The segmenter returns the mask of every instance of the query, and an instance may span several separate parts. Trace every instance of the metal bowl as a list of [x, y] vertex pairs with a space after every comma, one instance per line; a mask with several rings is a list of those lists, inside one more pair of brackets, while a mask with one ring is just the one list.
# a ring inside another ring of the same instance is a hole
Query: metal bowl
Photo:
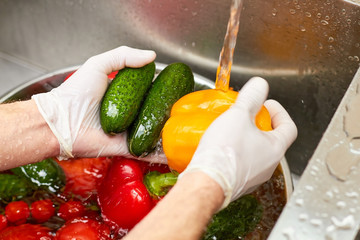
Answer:
[[[81, 66], [74, 66], [55, 71], [32, 80], [15, 88], [0, 98], [0, 103], [4, 103], [22, 100], [30, 99], [32, 95], [40, 93], [47, 92], [59, 86], [63, 82], [67, 75], [77, 70]], [[293, 190], [293, 185], [289, 167], [285, 158], [283, 158], [280, 163], [279, 168], [282, 173], [283, 173], [285, 181], [285, 195], [288, 200]], [[198, 74], [194, 73], [195, 85], [195, 90], [200, 90], [205, 89], [214, 88], [214, 82]], [[156, 63], [156, 75], [167, 66], [166, 64]]]
[[[32, 80], [15, 88], [0, 98], [0, 103], [10, 102], [30, 99], [32, 95], [40, 93], [47, 92], [58, 86], [63, 82], [67, 75], [78, 69], [81, 66], [74, 66], [55, 71]], [[285, 179], [285, 194], [288, 200], [293, 190], [293, 184], [291, 176], [289, 167], [285, 158], [283, 158], [280, 163], [279, 168], [283, 174]], [[194, 73], [195, 85], [195, 90], [200, 90], [205, 89], [214, 88], [214, 82], [198, 74]], [[156, 63], [156, 75], [167, 66], [166, 64]]]

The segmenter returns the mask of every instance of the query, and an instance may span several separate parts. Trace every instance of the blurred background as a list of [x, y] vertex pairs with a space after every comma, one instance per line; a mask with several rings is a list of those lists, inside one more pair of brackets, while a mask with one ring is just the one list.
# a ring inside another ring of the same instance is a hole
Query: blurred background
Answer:
[[[131, 1], [123, 0], [0, 0], [0, 96], [15, 87], [41, 75], [63, 68], [82, 64], [88, 57], [122, 45], [126, 45], [137, 48], [155, 50], [158, 54], [156, 61], [167, 64], [180, 61], [188, 64], [194, 72], [214, 80], [229, 17], [231, 0], [135, 0]], [[248, 79], [255, 75], [265, 77], [270, 83], [270, 97], [280, 101], [289, 112], [298, 126], [299, 134], [298, 138], [286, 155], [291, 171], [297, 175], [301, 174], [314, 151], [355, 73], [359, 66], [360, 48], [360, 1], [328, 0], [244, 0], [243, 8], [231, 76], [231, 86], [238, 91]]]

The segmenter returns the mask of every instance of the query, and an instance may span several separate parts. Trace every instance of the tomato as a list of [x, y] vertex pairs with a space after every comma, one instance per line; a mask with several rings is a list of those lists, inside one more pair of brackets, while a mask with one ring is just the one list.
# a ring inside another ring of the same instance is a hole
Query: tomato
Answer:
[[10, 226], [1, 231], [0, 232], [0, 239], [3, 240], [51, 240], [52, 238], [50, 234], [50, 230], [46, 227], [40, 225], [26, 224], [21, 224], [23, 225], [15, 226]]
[[55, 208], [52, 201], [50, 199], [47, 199], [43, 200], [39, 200], [32, 203], [30, 207], [31, 216], [38, 222], [41, 223], [45, 222], [55, 214]]
[[8, 221], [17, 225], [19, 225], [25, 223], [30, 215], [30, 212], [28, 204], [23, 201], [16, 201], [8, 204], [5, 208], [5, 214]]
[[66, 161], [57, 161], [64, 171], [66, 176], [66, 184], [64, 192], [66, 194], [73, 194], [82, 198], [88, 198], [93, 195], [97, 193], [97, 189], [104, 177], [106, 173], [111, 162], [111, 159], [103, 157], [99, 158], [84, 158], [70, 159]]
[[74, 218], [83, 216], [85, 212], [85, 208], [83, 204], [79, 201], [69, 201], [60, 205], [58, 212], [58, 216], [64, 219], [65, 220], [69, 220]]
[[113, 163], [100, 188], [99, 187], [98, 200], [104, 219], [106, 219], [116, 223], [121, 228], [126, 229], [130, 229], [138, 223], [151, 210], [154, 205], [154, 203], [147, 190], [147, 189], [143, 183], [143, 173], [136, 160], [132, 160], [123, 158], [115, 158]]
[[7, 227], [7, 219], [5, 215], [0, 215], [0, 231], [5, 228]]
[[92, 219], [78, 218], [66, 223], [65, 225], [58, 230], [54, 239], [57, 240], [70, 240], [74, 239], [79, 240], [105, 240], [110, 239], [110, 230], [107, 226]]

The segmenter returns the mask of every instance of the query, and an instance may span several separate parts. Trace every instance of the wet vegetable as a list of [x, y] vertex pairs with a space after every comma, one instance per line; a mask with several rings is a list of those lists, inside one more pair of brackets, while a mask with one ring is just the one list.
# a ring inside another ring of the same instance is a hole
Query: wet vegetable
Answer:
[[26, 223], [26, 222], [30, 215], [30, 211], [29, 207], [27, 203], [21, 200], [19, 201], [15, 201], [8, 204], [5, 208], [5, 215], [8, 221], [16, 225], [20, 225], [21, 224]]
[[0, 239], [3, 240], [15, 240], [36, 239], [52, 239], [50, 231], [50, 229], [46, 227], [40, 225], [28, 224], [21, 224], [23, 225], [15, 226], [10, 226], [6, 228], [2, 231], [0, 233]]
[[[161, 196], [165, 195], [168, 189], [175, 184], [178, 175], [171, 173], [166, 173], [162, 174], [158, 172], [152, 172], [148, 173], [144, 184], [143, 170], [138, 163], [138, 161], [118, 157], [113, 159], [112, 165], [102, 183], [98, 193], [98, 202], [100, 206], [102, 214], [104, 218], [113, 222], [119, 227], [125, 229], [130, 229], [136, 225], [142, 218], [146, 216], [155, 205]], [[150, 186], [151, 194], [149, 192], [146, 186]]]
[[15, 175], [7, 174], [0, 174], [0, 201], [4, 203], [22, 199], [23, 198], [31, 194], [33, 190], [30, 186], [27, 180], [21, 178]]
[[255, 226], [260, 222], [263, 212], [263, 208], [254, 196], [250, 195], [246, 195], [233, 202], [226, 208], [221, 211], [214, 216], [211, 222], [208, 226], [207, 230], [202, 240], [210, 240], [214, 239], [221, 240], [226, 240], [239, 239], [254, 230]]
[[102, 101], [100, 111], [100, 120], [102, 128], [106, 134], [114, 134], [122, 132], [126, 130], [134, 120], [140, 108], [146, 94], [151, 85], [155, 72], [155, 63], [153, 62], [139, 68], [131, 68], [127, 67], [120, 70], [107, 89]]
[[118, 158], [113, 160], [112, 165], [102, 183], [98, 192], [98, 200], [103, 217], [117, 224], [121, 228], [130, 229], [144, 217], [153, 207], [153, 202], [143, 182], [143, 175], [141, 169], [134, 160]]
[[51, 157], [40, 162], [26, 165], [15, 168], [11, 170], [14, 174], [27, 180], [31, 186], [35, 189], [41, 189], [49, 191], [54, 193], [59, 191], [65, 184], [65, 175], [61, 167]]
[[109, 227], [104, 224], [99, 222], [92, 219], [84, 218], [76, 218], [66, 223], [62, 228], [60, 228], [57, 232], [54, 240], [67, 240], [71, 239], [88, 240], [110, 240], [110, 231]]
[[[198, 91], [186, 95], [174, 104], [171, 110], [171, 114], [162, 131], [162, 141], [163, 149], [168, 161], [169, 167], [181, 173], [184, 170], [190, 161], [194, 153], [203, 134], [213, 121], [230, 107], [236, 100], [238, 93], [231, 90], [225, 92], [215, 89], [210, 89], [206, 90]], [[271, 130], [271, 119], [269, 113], [265, 107], [262, 107], [255, 119], [255, 122], [259, 129], [266, 131]]]
[[190, 67], [183, 63], [172, 63], [162, 70], [153, 82], [149, 91], [142, 105], [138, 115], [129, 130], [128, 141], [128, 145], [130, 153], [136, 156], [144, 156], [151, 152], [155, 148], [160, 136], [161, 131], [165, 123], [170, 115], [170, 111], [174, 103], [183, 96], [193, 91], [194, 89], [194, 77]]
[[156, 198], [165, 196], [168, 192], [175, 184], [177, 182], [177, 178], [179, 174], [177, 172], [161, 173], [157, 171], [152, 171], [145, 175], [144, 179], [144, 183], [148, 191], [152, 197]]

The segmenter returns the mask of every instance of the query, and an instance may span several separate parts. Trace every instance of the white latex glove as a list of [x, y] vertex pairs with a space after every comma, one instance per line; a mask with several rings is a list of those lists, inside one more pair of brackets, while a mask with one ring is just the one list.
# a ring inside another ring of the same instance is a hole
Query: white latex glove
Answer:
[[[135, 49], [123, 46], [107, 52], [94, 56], [89, 59], [66, 81], [58, 87], [47, 93], [38, 94], [32, 97], [35, 101], [40, 112], [59, 142], [60, 146], [60, 159], [65, 159], [75, 157], [91, 157], [120, 155], [130, 157], [126, 141], [126, 133], [119, 134], [115, 136], [110, 136], [104, 133], [101, 128], [99, 115], [100, 103], [109, 83], [107, 75], [114, 71], [119, 70], [125, 67], [141, 67], [155, 60], [156, 54], [152, 51]], [[153, 160], [157, 162], [163, 162], [167, 160], [163, 154], [157, 154], [148, 157], [147, 160]]]
[[266, 132], [258, 129], [255, 124], [255, 117], [263, 104], [267, 96], [269, 87], [266, 81], [258, 76], [250, 80], [241, 90], [235, 103], [232, 107], [217, 118], [209, 127], [204, 134], [191, 161], [180, 177], [189, 172], [198, 171], [204, 172], [218, 183], [224, 191], [225, 196], [225, 200], [221, 209], [227, 206], [230, 202], [251, 191], [257, 186], [269, 180], [280, 161], [284, 156], [285, 152], [295, 139], [297, 135], [297, 129], [294, 123], [284, 108], [277, 102], [273, 100], [266, 101], [265, 104], [270, 113], [274, 130]]

